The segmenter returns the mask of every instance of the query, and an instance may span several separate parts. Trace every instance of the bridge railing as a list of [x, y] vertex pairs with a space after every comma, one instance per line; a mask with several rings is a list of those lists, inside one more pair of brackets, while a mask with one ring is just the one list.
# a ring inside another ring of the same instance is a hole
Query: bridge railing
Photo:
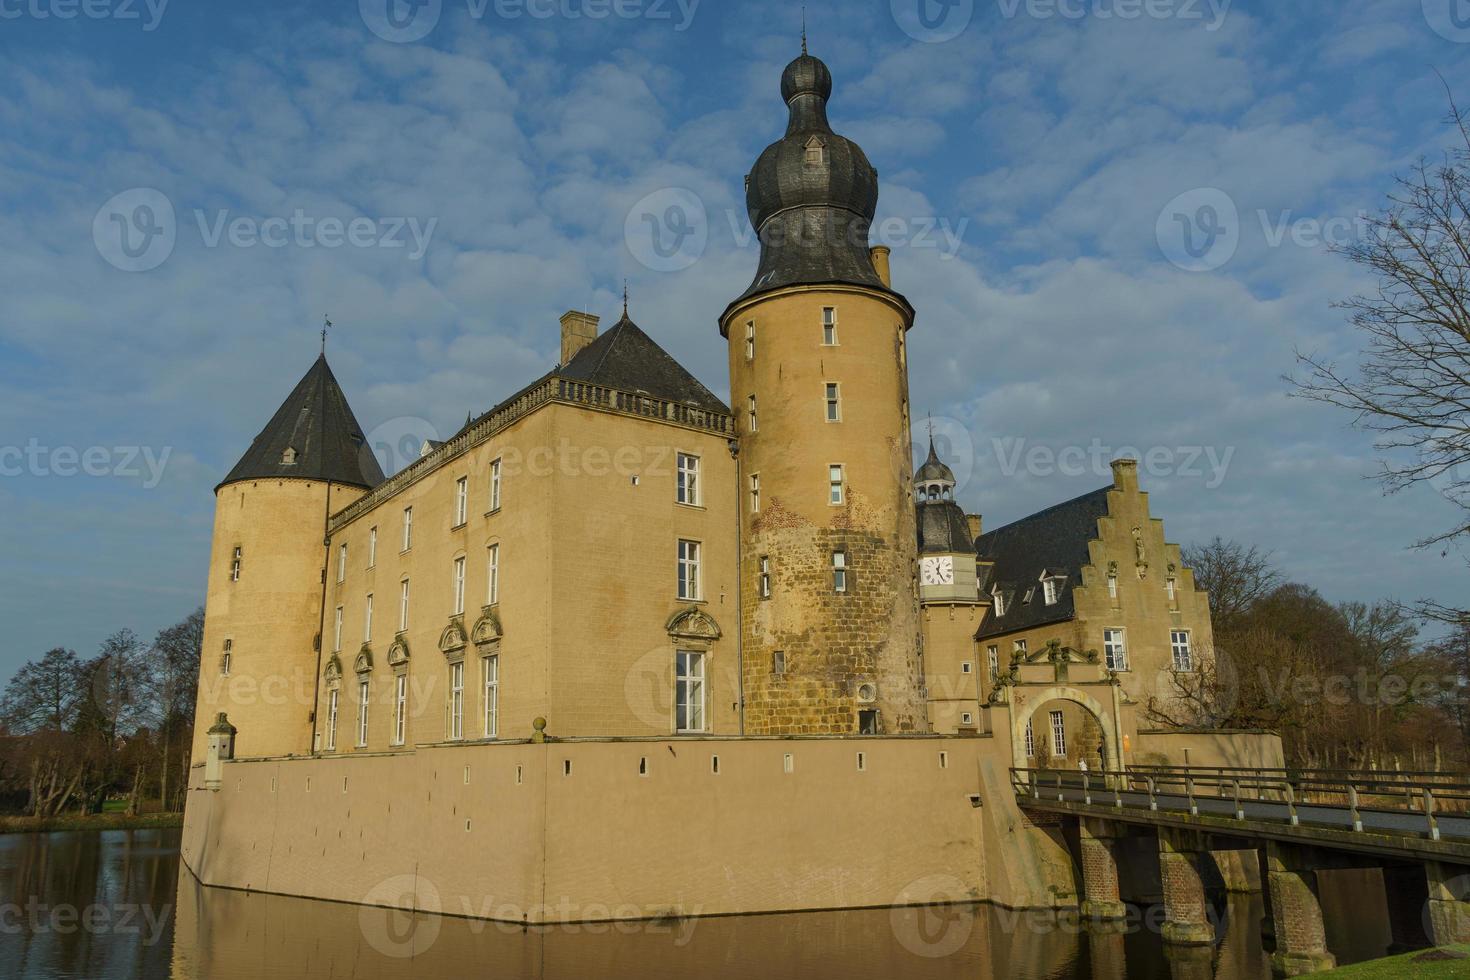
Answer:
[[1302, 822], [1304, 809], [1309, 823], [1345, 827], [1357, 832], [1364, 831], [1364, 816], [1383, 813], [1416, 815], [1414, 822], [1430, 840], [1440, 840], [1440, 817], [1470, 814], [1470, 783], [1465, 775], [1426, 772], [1138, 766], [1125, 770], [1063, 770], [1044, 768], [1013, 768], [1012, 782], [1018, 796], [1097, 805], [1183, 811], [1198, 816], [1203, 808], [1214, 814], [1222, 813], [1221, 800], [1230, 804], [1226, 813], [1241, 821], [1248, 819], [1284, 820], [1295, 827]]

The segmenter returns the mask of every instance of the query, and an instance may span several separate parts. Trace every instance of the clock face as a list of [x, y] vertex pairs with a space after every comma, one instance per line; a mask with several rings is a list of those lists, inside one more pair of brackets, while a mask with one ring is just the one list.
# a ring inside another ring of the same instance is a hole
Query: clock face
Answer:
[[927, 557], [921, 561], [921, 582], [926, 585], [952, 585], [954, 581], [954, 560], [952, 556]]

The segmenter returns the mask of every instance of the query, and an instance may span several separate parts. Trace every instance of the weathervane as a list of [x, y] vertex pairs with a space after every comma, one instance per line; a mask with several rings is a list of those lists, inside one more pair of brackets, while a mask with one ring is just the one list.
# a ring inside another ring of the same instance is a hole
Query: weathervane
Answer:
[[629, 299], [629, 289], [628, 280], [625, 278], [623, 290], [623, 315], [626, 319], [628, 315]]
[[808, 55], [807, 34], [806, 6], [803, 2], [802, 9], [802, 51], [803, 55]]
[[328, 331], [333, 325], [329, 318], [329, 315], [324, 315], [323, 326], [321, 332], [321, 351], [324, 356]]

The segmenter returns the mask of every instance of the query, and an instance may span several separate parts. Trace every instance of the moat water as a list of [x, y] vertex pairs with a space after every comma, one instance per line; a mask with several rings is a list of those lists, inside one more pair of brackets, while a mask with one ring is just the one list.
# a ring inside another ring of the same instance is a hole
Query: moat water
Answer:
[[[1021, 913], [988, 907], [909, 909], [699, 919], [670, 923], [531, 928], [436, 916], [414, 916], [339, 904], [204, 888], [180, 864], [178, 830], [0, 836], [0, 976], [30, 980], [325, 980], [443, 980], [465, 978], [585, 980], [732, 978], [824, 980], [890, 980], [894, 978], [1060, 980], [1110, 978], [1169, 978], [1255, 980], [1270, 977], [1269, 958], [1261, 942], [1261, 896], [1230, 896], [1217, 908], [1221, 941], [1213, 948], [1167, 952], [1157, 935], [1158, 912], [1144, 907], [1121, 931], [1094, 932], [1066, 915]], [[1381, 888], [1374, 876], [1348, 874], [1323, 883], [1323, 901], [1331, 948], [1342, 964], [1384, 956], [1389, 940]]]

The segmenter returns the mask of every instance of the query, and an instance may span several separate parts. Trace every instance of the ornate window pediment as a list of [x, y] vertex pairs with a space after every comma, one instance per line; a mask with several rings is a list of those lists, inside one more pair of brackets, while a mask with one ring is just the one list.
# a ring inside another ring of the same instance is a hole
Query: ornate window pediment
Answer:
[[476, 647], [483, 647], [497, 643], [501, 640], [503, 633], [500, 621], [497, 612], [493, 609], [487, 607], [484, 613], [471, 629], [470, 640]]
[[670, 636], [676, 639], [712, 642], [721, 638], [722, 631], [714, 619], [697, 606], [691, 606], [675, 614], [666, 625], [666, 629]]
[[388, 651], [387, 658], [389, 665], [396, 668], [407, 664], [410, 656], [410, 651], [405, 639], [400, 636], [394, 642]]
[[439, 642], [439, 649], [447, 656], [462, 655], [468, 641], [463, 625], [455, 619], [442, 633]]
[[324, 676], [325, 680], [329, 686], [333, 686], [339, 683], [342, 675], [342, 665], [338, 656], [334, 653], [329, 659], [324, 670]]
[[372, 671], [374, 663], [373, 655], [369, 644], [364, 644], [357, 655], [354, 661], [354, 672], [358, 674], [364, 674]]

